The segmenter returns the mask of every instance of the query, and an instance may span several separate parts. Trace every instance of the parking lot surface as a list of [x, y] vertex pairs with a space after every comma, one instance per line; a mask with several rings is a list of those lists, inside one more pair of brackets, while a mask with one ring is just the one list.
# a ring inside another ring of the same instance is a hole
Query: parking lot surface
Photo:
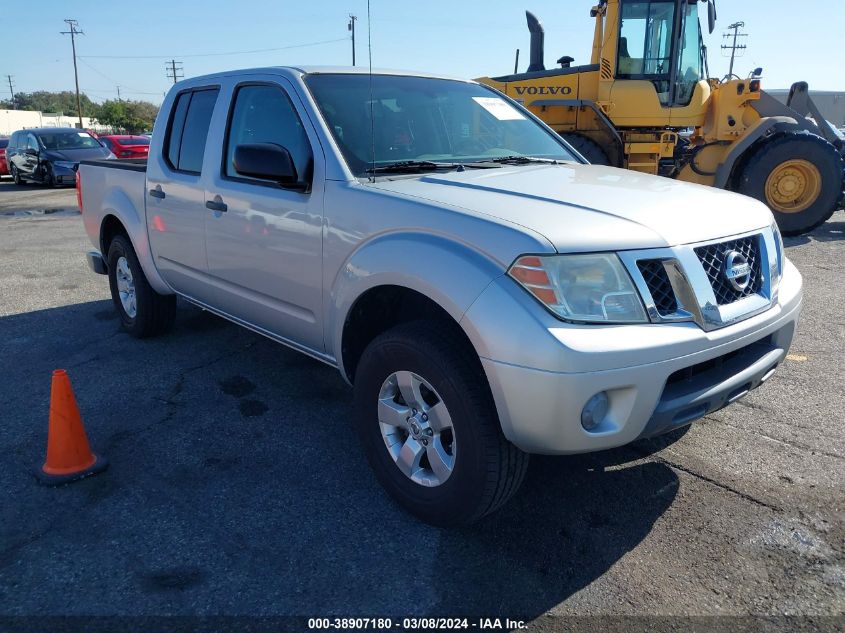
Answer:
[[[737, 404], [695, 423], [689, 430], [606, 453], [564, 458], [534, 457], [522, 492], [498, 514], [473, 527], [442, 531], [419, 523], [393, 506], [367, 467], [352, 428], [351, 391], [335, 370], [193, 307], [181, 305], [175, 331], [159, 339], [136, 341], [120, 331], [105, 278], [88, 272], [82, 255], [89, 246], [78, 214], [29, 215], [13, 211], [75, 207], [73, 191], [21, 190], [0, 184], [0, 412], [0, 615], [179, 615], [496, 616], [533, 622], [536, 630], [559, 630], [566, 616], [764, 616], [767, 629], [837, 630], [845, 613], [845, 322], [845, 213], [841, 212], [811, 235], [787, 240], [788, 254], [804, 274], [806, 293], [801, 328], [790, 355], [772, 380]], [[63, 488], [41, 488], [31, 474], [44, 458], [51, 369], [68, 369], [93, 448], [111, 460], [108, 472]]]

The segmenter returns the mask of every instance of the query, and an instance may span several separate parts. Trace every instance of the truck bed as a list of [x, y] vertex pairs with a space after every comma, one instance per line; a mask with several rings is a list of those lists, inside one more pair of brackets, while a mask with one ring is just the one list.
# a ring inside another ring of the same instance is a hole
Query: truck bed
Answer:
[[141, 159], [99, 160], [84, 160], [80, 162], [80, 165], [90, 165], [100, 167], [104, 167], [134, 171], [146, 172], [147, 164], [147, 158]]

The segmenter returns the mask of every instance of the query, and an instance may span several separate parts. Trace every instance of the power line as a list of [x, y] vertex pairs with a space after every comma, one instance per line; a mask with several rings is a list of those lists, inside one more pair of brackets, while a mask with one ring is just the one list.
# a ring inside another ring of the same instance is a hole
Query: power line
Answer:
[[[173, 83], [176, 84], [178, 80], [184, 77], [182, 62], [178, 62], [172, 58], [166, 67], [167, 69], [166, 73], [168, 78], [173, 79]], [[177, 68], [177, 63], [179, 65]]]
[[76, 96], [78, 115], [79, 128], [82, 129], [83, 125], [78, 77], [77, 60], [75, 45], [75, 37], [77, 34], [84, 35], [84, 32], [78, 30], [78, 22], [73, 19], [65, 19], [64, 21], [68, 26], [70, 30], [65, 32], [61, 32], [61, 34], [70, 34], [71, 36], [73, 56], [74, 76], [75, 80]]
[[[333, 39], [299, 44], [281, 47], [238, 51], [175, 55], [182, 58], [210, 57], [262, 53], [314, 46], [346, 41], [347, 37]], [[146, 55], [142, 56], [122, 55], [88, 55], [83, 58], [90, 59], [166, 59], [172, 55]]]

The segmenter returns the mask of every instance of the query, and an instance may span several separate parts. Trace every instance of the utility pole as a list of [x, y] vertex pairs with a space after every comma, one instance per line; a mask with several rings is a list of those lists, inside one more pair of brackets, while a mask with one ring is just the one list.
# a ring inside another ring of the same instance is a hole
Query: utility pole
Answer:
[[117, 91], [118, 101], [121, 101], [120, 86], [116, 86]]
[[[748, 34], [739, 33], [739, 29], [745, 26], [744, 22], [740, 21], [728, 26], [728, 30], [733, 30], [733, 33], [723, 33], [723, 39], [728, 40], [732, 38], [732, 44], [724, 44], [721, 46], [722, 50], [730, 50], [730, 66], [728, 76], [732, 78], [734, 67], [735, 58], [742, 55], [741, 51], [746, 49], [747, 45], [738, 43], [738, 38], [746, 38]], [[737, 51], [741, 52], [738, 56]]]
[[80, 95], [79, 88], [78, 75], [75, 45], [75, 37], [77, 34], [84, 35], [82, 31], [78, 30], [78, 24], [76, 20], [72, 19], [65, 19], [64, 22], [67, 23], [70, 30], [65, 32], [61, 32], [61, 34], [70, 34], [72, 42], [73, 60], [75, 81], [76, 97], [78, 114], [79, 130], [83, 127]]
[[167, 71], [167, 77], [173, 79], [174, 85], [180, 79], [184, 77], [182, 63], [173, 59], [166, 65]]
[[348, 30], [351, 31], [352, 41], [352, 65], [355, 66], [356, 64], [356, 56], [355, 33], [355, 23], [358, 18], [354, 14], [349, 14]]
[[13, 110], [15, 109], [15, 98], [13, 86], [13, 79], [12, 75], [6, 75], [8, 82], [10, 91], [11, 99], [10, 103]]

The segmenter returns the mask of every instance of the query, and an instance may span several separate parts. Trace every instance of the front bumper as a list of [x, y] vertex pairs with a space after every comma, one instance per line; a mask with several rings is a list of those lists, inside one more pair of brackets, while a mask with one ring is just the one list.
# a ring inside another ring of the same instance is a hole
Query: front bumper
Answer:
[[76, 174], [78, 166], [74, 169], [57, 165], [53, 162], [51, 166], [53, 173], [54, 181], [56, 185], [68, 185], [75, 186], [76, 182]]
[[[685, 425], [732, 402], [764, 383], [787, 354], [795, 333], [802, 303], [801, 275], [790, 262], [785, 268], [776, 304], [767, 311], [730, 326], [708, 332], [691, 323], [614, 326], [568, 326], [526, 306], [523, 295], [520, 309], [506, 295], [522, 291], [506, 278], [494, 282], [471, 307], [462, 322], [480, 353], [506, 438], [527, 452], [549, 454], [580, 453], [614, 448], [643, 437], [656, 435]], [[610, 405], [607, 415], [595, 429], [587, 432], [581, 425], [581, 411], [589, 399], [601, 390], [607, 393]]]

